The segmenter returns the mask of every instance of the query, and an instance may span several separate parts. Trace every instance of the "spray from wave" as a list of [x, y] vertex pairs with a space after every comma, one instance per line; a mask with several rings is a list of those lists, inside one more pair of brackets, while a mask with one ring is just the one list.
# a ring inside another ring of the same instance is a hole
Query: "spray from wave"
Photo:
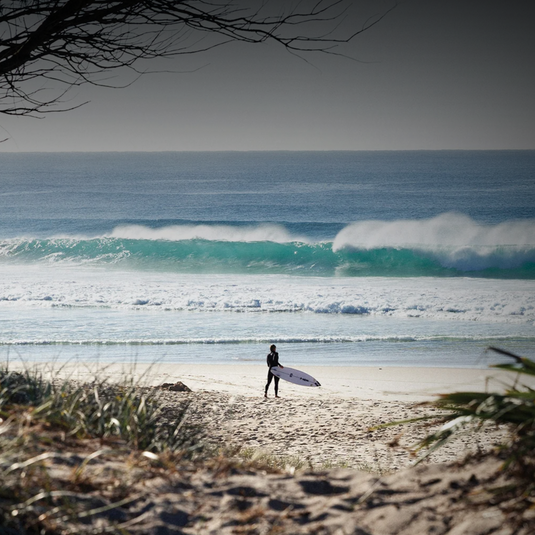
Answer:
[[445, 246], [456, 247], [496, 247], [500, 246], [535, 247], [535, 220], [508, 221], [495, 225], [485, 225], [479, 224], [466, 215], [454, 213], [445, 213], [433, 218], [421, 220], [371, 221], [365, 221], [353, 223], [344, 228], [336, 237], [333, 244], [333, 250], [337, 251], [345, 247], [353, 247], [365, 249], [375, 249], [385, 247], [410, 248], [418, 248], [425, 249]]
[[429, 259], [441, 266], [462, 272], [513, 270], [525, 266], [527, 272], [531, 271], [535, 262], [535, 221], [531, 220], [506, 222], [495, 225], [480, 225], [464, 214], [446, 213], [431, 219], [424, 220], [368, 221], [354, 223], [344, 228], [336, 237], [333, 244], [333, 252], [346, 250], [375, 251], [383, 250], [400, 251], [410, 251], [416, 256]]

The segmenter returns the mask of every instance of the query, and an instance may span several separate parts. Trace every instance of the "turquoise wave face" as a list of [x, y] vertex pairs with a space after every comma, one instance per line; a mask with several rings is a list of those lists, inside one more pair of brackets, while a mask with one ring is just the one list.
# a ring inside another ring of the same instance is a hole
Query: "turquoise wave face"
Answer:
[[336, 276], [355, 277], [385, 276], [394, 277], [419, 277], [423, 276], [446, 277], [462, 276], [500, 278], [535, 279], [535, 247], [488, 246], [484, 247], [389, 247], [365, 248], [344, 247], [334, 251], [332, 243], [306, 243], [294, 241], [282, 243], [267, 241], [230, 241], [199, 239], [172, 241], [148, 239], [99, 238], [89, 239], [57, 238], [53, 239], [13, 239], [0, 242], [0, 262], [10, 262], [109, 266], [123, 269], [194, 273], [278, 274], [332, 277]]

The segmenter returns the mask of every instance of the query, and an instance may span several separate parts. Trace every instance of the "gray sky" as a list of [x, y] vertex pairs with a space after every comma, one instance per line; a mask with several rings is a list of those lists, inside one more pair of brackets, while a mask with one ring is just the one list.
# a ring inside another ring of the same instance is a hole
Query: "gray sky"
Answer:
[[[42, 119], [0, 117], [1, 137], [11, 138], [0, 146], [1, 151], [300, 150], [453, 149], [535, 149], [535, 2], [531, 0], [404, 0], [388, 17], [342, 50], [360, 61], [317, 54], [307, 56], [308, 64], [273, 44], [254, 45], [234, 44], [197, 56], [175, 59], [164, 68], [190, 72], [147, 75], [125, 89], [78, 88], [71, 96], [76, 103], [91, 99], [88, 105], [73, 111], [49, 115]], [[353, 15], [345, 24], [362, 24], [362, 20]]]

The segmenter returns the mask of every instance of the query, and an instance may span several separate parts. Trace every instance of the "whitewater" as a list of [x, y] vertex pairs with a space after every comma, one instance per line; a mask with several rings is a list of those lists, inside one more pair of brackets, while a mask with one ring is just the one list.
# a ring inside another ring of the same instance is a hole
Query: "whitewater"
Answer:
[[535, 153], [531, 151], [489, 152], [325, 153], [2, 154], [0, 174], [0, 352], [3, 358], [116, 362], [144, 361], [222, 363], [263, 362], [268, 345], [276, 342], [287, 363], [332, 365], [485, 366], [492, 361], [485, 348], [494, 344], [532, 357], [535, 338]]

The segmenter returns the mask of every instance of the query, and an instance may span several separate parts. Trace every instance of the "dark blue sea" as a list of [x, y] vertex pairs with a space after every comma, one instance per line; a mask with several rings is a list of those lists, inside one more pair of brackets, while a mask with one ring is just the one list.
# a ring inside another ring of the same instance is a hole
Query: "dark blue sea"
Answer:
[[490, 344], [533, 357], [535, 336], [535, 151], [464, 151], [378, 152], [80, 153], [0, 153], [0, 357], [36, 360], [97, 359], [101, 362], [144, 361], [222, 363], [263, 362], [269, 344], [275, 343], [291, 364], [433, 366], [484, 366], [496, 360], [484, 352]]

